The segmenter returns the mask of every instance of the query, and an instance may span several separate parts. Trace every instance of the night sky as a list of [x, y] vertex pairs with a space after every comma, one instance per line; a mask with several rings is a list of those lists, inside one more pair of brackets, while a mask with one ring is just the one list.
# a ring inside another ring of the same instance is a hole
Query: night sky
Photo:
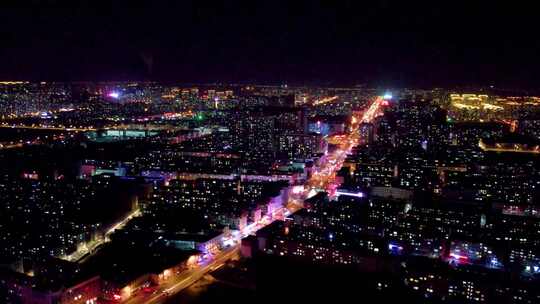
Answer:
[[493, 7], [493, 1], [473, 5], [458, 5], [453, 1], [438, 7], [407, 1], [373, 1], [365, 5], [362, 1], [236, 1], [178, 1], [175, 5], [165, 1], [148, 1], [146, 6], [137, 6], [124, 1], [106, 5], [90, 5], [91, 0], [70, 8], [60, 1], [31, 1], [32, 7], [2, 5], [0, 12], [0, 79], [59, 80], [153, 80], [187, 82], [243, 82], [342, 85], [364, 83], [372, 85], [409, 86], [493, 85], [497, 86], [535, 88], [540, 82], [540, 36], [536, 10], [531, 7]]

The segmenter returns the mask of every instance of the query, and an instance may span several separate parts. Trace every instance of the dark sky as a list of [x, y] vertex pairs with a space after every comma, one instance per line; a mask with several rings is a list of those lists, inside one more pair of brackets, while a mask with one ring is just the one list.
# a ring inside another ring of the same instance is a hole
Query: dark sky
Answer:
[[0, 11], [0, 79], [64, 80], [164, 80], [184, 82], [247, 81], [345, 85], [360, 83], [397, 86], [408, 85], [416, 86], [477, 84], [513, 87], [537, 87], [540, 82], [540, 47], [539, 20], [533, 7], [507, 6], [493, 6], [495, 1], [467, 1], [478, 3], [471, 6], [453, 1], [443, 4], [407, 1], [341, 1], [181, 1], [171, 2], [154, 0], [143, 6], [124, 1], [97, 5], [90, 1], [68, 6], [62, 1], [31, 1], [32, 6], [2, 4]]

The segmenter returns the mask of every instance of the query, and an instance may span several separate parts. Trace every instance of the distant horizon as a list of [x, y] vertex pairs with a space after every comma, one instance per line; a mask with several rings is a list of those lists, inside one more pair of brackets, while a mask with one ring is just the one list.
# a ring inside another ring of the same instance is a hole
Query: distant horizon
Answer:
[[138, 80], [134, 79], [130, 80], [4, 80], [0, 79], [0, 85], [9, 83], [32, 84], [44, 83], [69, 84], [83, 84], [87, 83], [98, 84], [116, 83], [120, 84], [131, 83], [153, 83], [174, 86], [243, 86], [248, 85], [257, 86], [280, 87], [284, 89], [317, 87], [330, 89], [332, 88], [355, 89], [370, 89], [391, 90], [414, 89], [430, 90], [431, 89], [447, 89], [459, 91], [473, 91], [477, 90], [488, 91], [510, 92], [520, 94], [540, 94], [540, 88], [529, 88], [505, 86], [494, 86], [486, 84], [482, 85], [458, 85], [436, 86], [404, 86], [361, 83], [355, 84], [319, 84], [315, 83], [303, 84], [291, 82], [257, 82], [251, 81], [225, 82], [191, 82], [168, 80]]

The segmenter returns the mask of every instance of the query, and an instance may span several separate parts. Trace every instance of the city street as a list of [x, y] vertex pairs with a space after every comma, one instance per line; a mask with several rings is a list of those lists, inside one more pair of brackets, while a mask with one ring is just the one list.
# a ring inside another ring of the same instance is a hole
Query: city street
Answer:
[[[152, 293], [139, 292], [123, 303], [130, 304], [144, 304], [161, 303], [172, 295], [180, 292], [203, 277], [206, 274], [211, 272], [220, 267], [229, 260], [237, 256], [239, 252], [241, 238], [255, 233], [260, 229], [268, 225], [280, 217], [288, 216], [292, 212], [298, 210], [302, 204], [302, 200], [309, 194], [311, 190], [320, 189], [334, 193], [338, 185], [336, 183], [336, 174], [341, 168], [347, 156], [351, 151], [353, 147], [357, 145], [359, 136], [358, 131], [358, 122], [352, 125], [352, 131], [343, 137], [339, 146], [332, 154], [328, 155], [319, 167], [315, 169], [311, 178], [306, 182], [303, 193], [300, 198], [291, 198], [287, 204], [294, 210], [284, 208], [273, 213], [272, 217], [268, 216], [263, 217], [259, 222], [248, 225], [241, 232], [235, 240], [235, 245], [220, 252], [215, 256], [191, 269], [186, 271], [173, 279], [161, 285]], [[371, 122], [380, 112], [382, 98], [377, 98], [368, 108], [360, 119], [356, 118], [352, 121]]]
[[222, 251], [207, 262], [197, 266], [196, 268], [188, 270], [180, 274], [180, 275], [160, 286], [152, 293], [148, 293], [140, 292], [135, 295], [124, 303], [129, 304], [141, 304], [162, 303], [170, 296], [179, 292], [186, 288], [200, 279], [206, 274], [219, 268], [228, 261], [239, 255], [239, 244], [238, 244]]
[[540, 135], [540, 36], [536, 35], [536, 10], [521, 3], [418, 3], [399, 1], [252, 1], [247, 5], [230, 1], [149, 1], [148, 5], [109, 2], [98, 6], [70, 0], [69, 5], [48, 5], [50, 1], [33, 1], [25, 5], [3, 7], [0, 99], [0, 303], [65, 304], [140, 304], [290, 302], [346, 302], [359, 296], [377, 303], [540, 303]]

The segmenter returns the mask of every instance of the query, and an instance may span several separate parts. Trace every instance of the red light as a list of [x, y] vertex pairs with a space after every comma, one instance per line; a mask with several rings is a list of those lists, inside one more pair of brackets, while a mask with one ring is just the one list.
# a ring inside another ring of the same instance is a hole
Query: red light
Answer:
[[154, 288], [150, 287], [145, 287], [144, 286], [143, 291], [147, 293], [155, 291], [154, 290]]
[[121, 296], [117, 294], [114, 294], [113, 297], [115, 300], [120, 300], [121, 298]]

